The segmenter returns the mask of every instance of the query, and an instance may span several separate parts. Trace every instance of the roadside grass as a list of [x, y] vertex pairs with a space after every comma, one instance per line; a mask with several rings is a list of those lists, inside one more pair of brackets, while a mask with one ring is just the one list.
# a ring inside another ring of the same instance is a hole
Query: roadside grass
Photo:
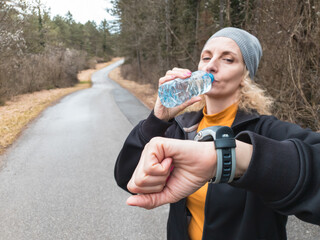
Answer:
[[92, 82], [88, 80], [89, 81], [81, 81], [77, 84], [79, 85], [84, 84], [90, 84], [91, 86]]
[[63, 97], [67, 95], [76, 91], [91, 87], [91, 77], [92, 73], [105, 67], [119, 60], [119, 58], [114, 58], [111, 62], [97, 64], [95, 69], [90, 69], [82, 71], [78, 74], [79, 83], [73, 87], [56, 89], [44, 90], [28, 94], [19, 95], [14, 97], [9, 101], [5, 102], [4, 106], [0, 106], [0, 155], [4, 153], [7, 148], [14, 142], [21, 133], [26, 126], [34, 119], [44, 110], [49, 106], [55, 103]]

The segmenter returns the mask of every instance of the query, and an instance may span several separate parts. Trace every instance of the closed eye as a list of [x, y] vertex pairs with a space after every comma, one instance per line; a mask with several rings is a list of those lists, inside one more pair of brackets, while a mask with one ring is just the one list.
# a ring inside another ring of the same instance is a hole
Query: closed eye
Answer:
[[226, 58], [222, 59], [230, 63], [233, 63], [235, 61], [232, 59]]
[[202, 60], [205, 61], [210, 61], [212, 59], [209, 57], [203, 57]]

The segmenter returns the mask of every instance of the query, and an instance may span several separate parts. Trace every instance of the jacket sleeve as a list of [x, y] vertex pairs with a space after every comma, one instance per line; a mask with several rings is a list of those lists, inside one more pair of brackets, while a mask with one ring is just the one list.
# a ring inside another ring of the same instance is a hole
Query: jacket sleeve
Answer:
[[166, 122], [159, 119], [154, 115], [152, 111], [148, 118], [140, 122], [130, 133], [125, 141], [116, 161], [114, 172], [115, 179], [118, 185], [122, 188], [127, 191], [127, 185], [139, 161], [140, 157], [145, 145], [154, 137], [159, 136], [164, 136], [166, 131], [173, 123], [173, 121]]
[[303, 129], [297, 125], [280, 121], [276, 119], [271, 120], [268, 118], [259, 129], [256, 133], [247, 131], [239, 133], [236, 139], [253, 144], [253, 155], [249, 166], [245, 174], [238, 180], [233, 182], [232, 185], [237, 187], [244, 188], [257, 194], [262, 198], [264, 202], [276, 211], [285, 215], [295, 215], [302, 220], [315, 224], [320, 224], [320, 134], [309, 130]]

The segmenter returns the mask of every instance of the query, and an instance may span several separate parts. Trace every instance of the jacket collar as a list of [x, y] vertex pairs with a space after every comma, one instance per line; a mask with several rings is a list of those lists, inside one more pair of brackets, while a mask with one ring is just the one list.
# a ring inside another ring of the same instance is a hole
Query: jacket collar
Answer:
[[249, 113], [239, 109], [237, 112], [235, 119], [232, 125], [232, 128], [236, 128], [251, 121], [255, 120], [260, 118], [260, 115], [255, 111], [253, 111]]
[[[187, 139], [193, 139], [196, 134], [196, 131], [198, 127], [199, 123], [203, 117], [203, 113], [202, 108], [200, 111], [194, 112], [188, 112], [178, 116], [175, 119], [178, 124], [185, 134]], [[257, 112], [253, 111], [252, 113], [249, 113], [242, 110], [238, 110], [234, 121], [232, 125], [233, 130], [234, 129], [239, 127], [242, 125], [252, 121], [260, 118], [260, 116]]]

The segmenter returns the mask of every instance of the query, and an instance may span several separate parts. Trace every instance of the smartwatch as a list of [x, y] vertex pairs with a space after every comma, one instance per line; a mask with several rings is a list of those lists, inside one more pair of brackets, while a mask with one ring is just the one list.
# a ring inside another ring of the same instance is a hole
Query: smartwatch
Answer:
[[196, 141], [214, 141], [214, 145], [217, 153], [217, 159], [216, 176], [209, 180], [209, 183], [230, 183], [234, 179], [236, 166], [236, 161], [235, 150], [236, 144], [233, 131], [231, 128], [224, 126], [213, 126], [204, 129], [198, 132], [194, 139]]

